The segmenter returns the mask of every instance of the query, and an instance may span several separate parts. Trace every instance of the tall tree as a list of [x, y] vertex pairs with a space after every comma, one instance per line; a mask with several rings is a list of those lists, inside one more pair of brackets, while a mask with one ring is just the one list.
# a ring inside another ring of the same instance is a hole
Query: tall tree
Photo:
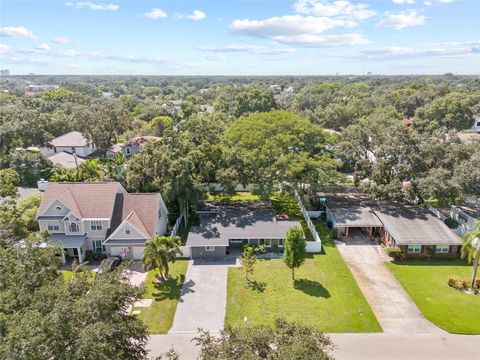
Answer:
[[304, 234], [302, 228], [296, 226], [289, 229], [286, 236], [284, 247], [284, 261], [287, 266], [291, 269], [292, 273], [292, 280], [295, 280], [295, 273], [294, 275], [295, 268], [299, 268], [305, 261], [306, 255], [306, 246]]
[[471, 283], [471, 288], [474, 289], [475, 281], [480, 259], [480, 221], [476, 221], [471, 230], [465, 235], [463, 239], [464, 243], [462, 247], [462, 258], [466, 258], [469, 263], [473, 262], [473, 271]]
[[248, 283], [249, 279], [249, 275], [252, 275], [254, 271], [254, 267], [256, 262], [256, 253], [254, 248], [249, 246], [248, 246], [243, 249], [241, 258], [240, 259], [241, 265], [243, 266], [245, 273], [245, 277]]
[[0, 169], [0, 197], [16, 197], [18, 194], [17, 186], [18, 187], [20, 180], [19, 175], [14, 169], [9, 168], [5, 169]]

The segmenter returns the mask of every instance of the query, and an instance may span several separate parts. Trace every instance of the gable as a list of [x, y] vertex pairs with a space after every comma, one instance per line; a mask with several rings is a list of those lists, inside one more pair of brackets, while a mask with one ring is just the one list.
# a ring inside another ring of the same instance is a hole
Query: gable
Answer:
[[70, 214], [70, 210], [67, 206], [57, 199], [55, 199], [50, 205], [45, 208], [45, 210], [40, 213], [39, 212], [39, 216], [56, 216], [54, 217], [60, 216], [65, 217], [69, 212]]
[[[148, 239], [148, 234], [143, 234], [133, 225], [128, 221], [126, 220], [120, 224], [117, 228], [108, 238], [109, 239]], [[125, 228], [128, 226], [130, 229], [130, 234], [125, 234]]]

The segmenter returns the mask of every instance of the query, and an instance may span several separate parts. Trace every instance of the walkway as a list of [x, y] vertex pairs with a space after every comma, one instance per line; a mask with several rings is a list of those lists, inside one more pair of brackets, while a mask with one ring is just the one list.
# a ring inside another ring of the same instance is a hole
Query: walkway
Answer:
[[367, 236], [357, 233], [348, 238], [347, 245], [343, 242], [337, 242], [337, 248], [351, 271], [362, 292], [370, 305], [385, 333], [408, 334], [446, 334], [446, 332], [426, 320], [423, 315], [397, 280], [384, 263], [388, 258], [384, 255], [379, 246], [371, 245]]
[[187, 334], [197, 333], [199, 328], [213, 332], [218, 332], [223, 329], [226, 305], [227, 279], [228, 267], [236, 264], [236, 260], [232, 258], [226, 260], [204, 261], [194, 260], [190, 260], [186, 274], [185, 280], [177, 307], [172, 327], [168, 334]]

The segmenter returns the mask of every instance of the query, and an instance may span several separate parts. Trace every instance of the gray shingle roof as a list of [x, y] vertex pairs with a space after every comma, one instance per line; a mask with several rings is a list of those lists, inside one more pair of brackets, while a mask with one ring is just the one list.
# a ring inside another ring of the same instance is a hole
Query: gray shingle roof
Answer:
[[256, 239], [277, 238], [284, 239], [289, 228], [295, 226], [301, 226], [298, 221], [285, 220], [277, 221], [274, 214], [273, 210], [267, 209], [263, 206], [259, 208], [255, 208], [255, 203], [251, 203], [247, 205], [243, 204], [241, 207], [233, 206], [219, 206], [217, 214], [200, 214], [200, 226], [192, 227], [189, 233], [186, 246], [204, 246], [208, 245], [219, 246], [229, 246], [229, 239], [245, 239], [252, 238]]

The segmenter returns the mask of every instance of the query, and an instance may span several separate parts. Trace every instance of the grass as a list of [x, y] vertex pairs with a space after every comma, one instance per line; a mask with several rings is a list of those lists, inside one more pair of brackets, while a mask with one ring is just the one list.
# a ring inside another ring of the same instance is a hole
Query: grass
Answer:
[[296, 272], [296, 281], [291, 281], [291, 271], [286, 266], [281, 259], [263, 260], [258, 260], [255, 269], [251, 282], [247, 284], [243, 268], [229, 268], [228, 275], [226, 323], [235, 326], [242, 324], [247, 316], [248, 323], [272, 325], [275, 319], [279, 317], [300, 322], [326, 332], [378, 332], [382, 330], [371, 309], [360, 290], [351, 273], [338, 252], [331, 242], [328, 235], [323, 239], [325, 252], [321, 254], [310, 254], [303, 265]]
[[206, 200], [211, 201], [260, 201], [261, 197], [259, 195], [253, 194], [250, 192], [244, 191], [246, 192], [235, 192], [237, 193], [231, 195], [227, 195], [222, 193], [217, 193], [209, 194]]
[[138, 316], [153, 334], [164, 334], [168, 332], [172, 325], [174, 316], [185, 278], [185, 275], [188, 264], [188, 260], [177, 260], [170, 268], [171, 277], [168, 281], [157, 283], [153, 270], [149, 272], [145, 281], [146, 290], [145, 288], [144, 298], [149, 298], [153, 299], [152, 305], [147, 308], [132, 308], [141, 312]]
[[465, 294], [449, 287], [447, 283], [449, 276], [470, 279], [473, 267], [462, 262], [396, 262], [386, 264], [400, 282], [427, 319], [450, 333], [467, 334], [480, 334], [480, 295]]

